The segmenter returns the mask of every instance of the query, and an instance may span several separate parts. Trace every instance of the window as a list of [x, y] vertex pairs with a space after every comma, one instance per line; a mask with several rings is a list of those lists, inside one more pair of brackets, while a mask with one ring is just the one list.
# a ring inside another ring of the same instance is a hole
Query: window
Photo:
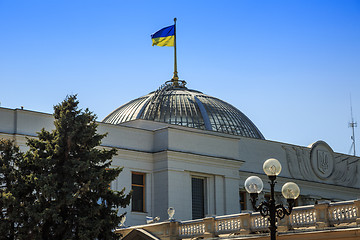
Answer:
[[270, 202], [271, 196], [271, 194], [269, 193], [265, 193], [264, 195], [264, 199], [266, 202]]
[[295, 199], [294, 203], [294, 207], [295, 207], [299, 206], [299, 200], [300, 196], [296, 199]]
[[202, 178], [193, 177], [192, 180], [192, 219], [197, 219], [206, 217], [205, 216], [205, 180], [206, 179]]
[[239, 194], [240, 211], [241, 210], [246, 210], [246, 191], [241, 191], [240, 189]]
[[132, 211], [141, 212], [145, 212], [145, 174], [143, 173], [139, 173], [133, 172], [132, 175]]

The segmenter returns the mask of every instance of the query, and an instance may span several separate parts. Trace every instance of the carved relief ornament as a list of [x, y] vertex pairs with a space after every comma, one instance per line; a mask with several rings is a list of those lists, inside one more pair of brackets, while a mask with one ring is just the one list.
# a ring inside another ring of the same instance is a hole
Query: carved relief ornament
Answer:
[[334, 153], [330, 146], [325, 141], [318, 141], [307, 147], [302, 147], [286, 145], [282, 146], [285, 151], [288, 168], [292, 178], [321, 182], [331, 183], [344, 186], [355, 186], [358, 176], [358, 166], [360, 158], [342, 154]]

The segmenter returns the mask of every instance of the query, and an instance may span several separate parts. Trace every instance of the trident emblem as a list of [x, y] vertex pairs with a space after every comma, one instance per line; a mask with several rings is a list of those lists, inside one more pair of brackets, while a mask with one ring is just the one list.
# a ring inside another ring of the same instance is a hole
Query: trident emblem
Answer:
[[330, 167], [329, 158], [328, 152], [318, 150], [317, 159], [317, 164], [319, 171], [323, 174], [324, 174], [328, 171]]

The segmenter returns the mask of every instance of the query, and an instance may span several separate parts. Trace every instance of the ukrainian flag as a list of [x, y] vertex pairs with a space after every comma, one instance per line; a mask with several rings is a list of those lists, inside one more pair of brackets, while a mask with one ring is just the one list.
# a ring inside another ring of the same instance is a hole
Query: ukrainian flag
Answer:
[[153, 42], [152, 46], [156, 45], [159, 46], [174, 46], [175, 34], [175, 25], [171, 25], [162, 29], [151, 35], [152, 41]]

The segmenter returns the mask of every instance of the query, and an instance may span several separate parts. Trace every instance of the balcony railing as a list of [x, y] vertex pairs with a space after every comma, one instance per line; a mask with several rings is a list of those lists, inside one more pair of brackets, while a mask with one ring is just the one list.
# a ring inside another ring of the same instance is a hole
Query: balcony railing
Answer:
[[[211, 217], [201, 219], [186, 221], [182, 221], [164, 222], [131, 227], [119, 229], [115, 232], [125, 236], [134, 229], [143, 229], [161, 239], [183, 239], [199, 237], [209, 238], [224, 235], [243, 235], [253, 233], [267, 232], [269, 223], [267, 219], [261, 216], [259, 212], [243, 213], [230, 215]], [[291, 230], [320, 230], [330, 228], [343, 227], [344, 223], [347, 226], [360, 226], [360, 200], [356, 200], [332, 203], [322, 203], [313, 205], [297, 207], [294, 208], [291, 215], [286, 217], [278, 222], [278, 232], [284, 232]]]

